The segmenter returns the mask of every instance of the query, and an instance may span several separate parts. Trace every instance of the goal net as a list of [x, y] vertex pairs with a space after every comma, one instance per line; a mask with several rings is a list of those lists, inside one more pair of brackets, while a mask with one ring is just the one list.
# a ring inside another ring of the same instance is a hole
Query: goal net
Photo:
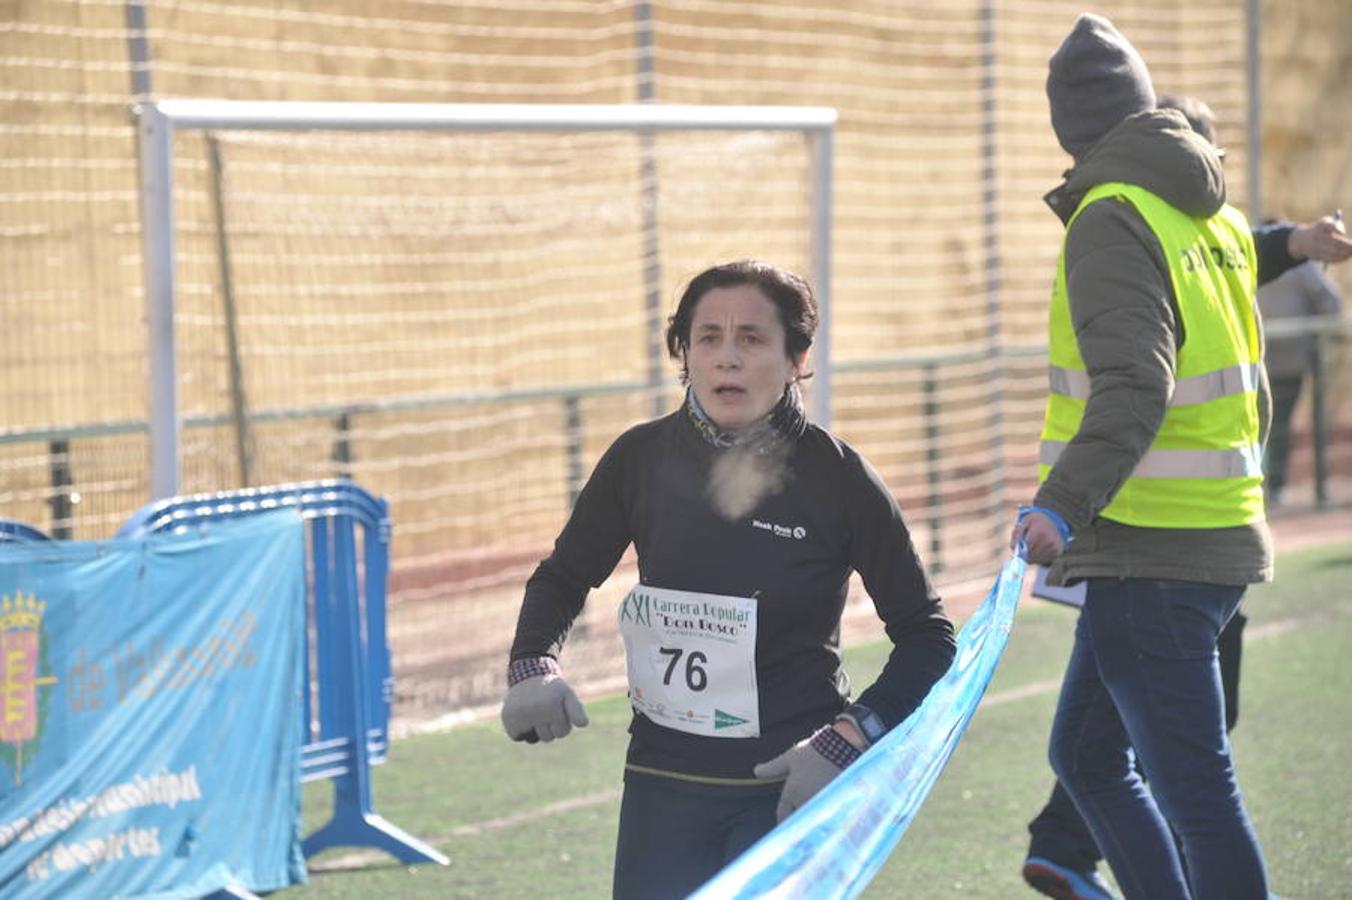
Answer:
[[[172, 226], [147, 216], [148, 280], [161, 308], [170, 300], [175, 347], [151, 347], [160, 364], [153, 382], [176, 385], [177, 435], [164, 436], [164, 409], [151, 415], [156, 492], [168, 494], [343, 476], [390, 500], [394, 528], [390, 632], [404, 699], [421, 690], [423, 705], [450, 710], [494, 696], [525, 580], [559, 529], [582, 482], [608, 444], [628, 425], [675, 407], [681, 396], [677, 365], [666, 358], [661, 336], [682, 284], [709, 264], [754, 255], [809, 275], [826, 271], [814, 210], [829, 209], [814, 177], [829, 150], [830, 110], [789, 113], [767, 128], [720, 110], [689, 110], [689, 128], [540, 128], [529, 123], [454, 130], [425, 107], [425, 130], [410, 130], [406, 108], [387, 126], [315, 128], [314, 105], [265, 104], [267, 121], [249, 117], [259, 105], [171, 103]], [[610, 596], [634, 580], [628, 560], [588, 610], [570, 645], [570, 666], [582, 679], [616, 675]], [[173, 261], [167, 275], [155, 270], [156, 252]]]

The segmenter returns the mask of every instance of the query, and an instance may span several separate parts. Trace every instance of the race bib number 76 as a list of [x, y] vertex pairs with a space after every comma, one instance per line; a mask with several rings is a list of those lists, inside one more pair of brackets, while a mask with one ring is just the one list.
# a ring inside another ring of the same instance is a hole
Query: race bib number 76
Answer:
[[617, 617], [625, 646], [631, 706], [658, 724], [689, 733], [719, 737], [742, 738], [759, 736], [759, 702], [755, 667], [756, 599], [671, 590], [637, 584], [623, 600]]

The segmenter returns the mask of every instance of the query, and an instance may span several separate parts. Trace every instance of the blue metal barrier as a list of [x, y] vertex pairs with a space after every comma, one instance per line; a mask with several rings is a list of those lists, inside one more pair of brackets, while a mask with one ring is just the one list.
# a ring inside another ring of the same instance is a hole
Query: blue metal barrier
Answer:
[[301, 771], [304, 782], [331, 777], [336, 785], [332, 819], [303, 841], [307, 857], [334, 846], [373, 846], [407, 863], [449, 861], [439, 851], [381, 818], [373, 809], [369, 766], [385, 761], [393, 686], [386, 632], [386, 587], [389, 565], [390, 524], [387, 503], [348, 481], [328, 480], [169, 498], [140, 508], [120, 529], [117, 537], [134, 538], [153, 532], [182, 530], [220, 519], [254, 515], [284, 507], [296, 507], [308, 522], [308, 589], [306, 650], [310, 687], [305, 696], [306, 739], [302, 751]]
[[52, 539], [48, 535], [36, 528], [16, 520], [0, 518], [0, 541], [44, 541]]

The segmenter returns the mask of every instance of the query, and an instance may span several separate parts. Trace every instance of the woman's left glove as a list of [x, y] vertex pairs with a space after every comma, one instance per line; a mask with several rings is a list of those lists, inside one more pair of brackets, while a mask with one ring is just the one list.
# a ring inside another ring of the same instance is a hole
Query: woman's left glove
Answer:
[[557, 662], [552, 657], [531, 657], [514, 660], [509, 664], [508, 678], [509, 688], [500, 714], [506, 734], [513, 740], [534, 743], [538, 740], [547, 742], [566, 736], [574, 726], [585, 727], [589, 721], [581, 702], [562, 676]]
[[754, 767], [753, 774], [760, 779], [786, 779], [776, 811], [778, 821], [784, 820], [836, 777], [842, 770], [860, 757], [863, 753], [831, 726], [824, 726], [812, 735], [778, 756]]

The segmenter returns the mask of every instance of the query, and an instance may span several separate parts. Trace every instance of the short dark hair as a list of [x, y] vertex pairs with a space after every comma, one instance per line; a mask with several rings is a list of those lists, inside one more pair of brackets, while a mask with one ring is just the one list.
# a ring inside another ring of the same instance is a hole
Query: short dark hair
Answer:
[[[758, 288], [775, 306], [786, 334], [786, 353], [790, 359], [798, 358], [811, 347], [819, 319], [817, 303], [812, 289], [805, 279], [783, 268], [756, 260], [742, 260], [714, 266], [696, 275], [685, 288], [675, 311], [669, 318], [665, 339], [669, 355], [682, 362], [682, 382], [688, 381], [688, 372], [684, 362], [684, 354], [689, 349], [694, 311], [698, 302], [713, 289], [748, 285]], [[802, 378], [810, 377], [810, 373], [805, 373]]]
[[1157, 109], [1173, 109], [1182, 113], [1187, 120], [1192, 130], [1203, 137], [1212, 144], [1216, 145], [1215, 132], [1215, 115], [1207, 103], [1190, 96], [1165, 94], [1158, 97]]

